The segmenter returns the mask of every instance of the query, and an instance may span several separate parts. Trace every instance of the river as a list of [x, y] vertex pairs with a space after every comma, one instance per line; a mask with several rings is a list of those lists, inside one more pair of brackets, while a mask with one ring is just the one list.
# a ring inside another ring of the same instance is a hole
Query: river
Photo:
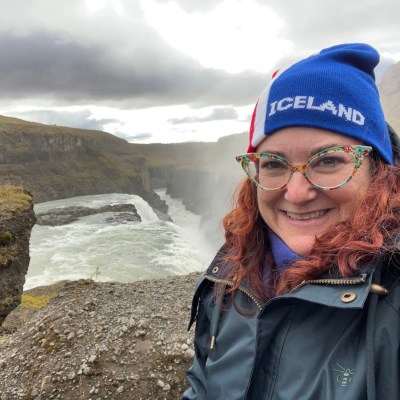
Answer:
[[139, 280], [164, 277], [173, 274], [185, 274], [205, 269], [214, 256], [216, 244], [208, 241], [206, 235], [200, 228], [200, 217], [186, 210], [180, 199], [173, 199], [165, 193], [165, 189], [157, 192], [169, 204], [169, 214], [174, 222], [166, 222], [159, 219], [147, 202], [138, 196], [127, 194], [111, 194], [83, 196], [47, 202], [35, 205], [35, 213], [42, 213], [58, 207], [80, 206], [98, 208], [106, 205], [123, 204], [134, 204], [142, 220], [141, 222], [110, 223], [109, 218], [111, 213], [100, 213], [81, 218], [77, 221], [66, 225], [53, 227], [35, 225], [32, 231], [30, 246], [31, 259], [24, 290], [39, 286], [52, 284], [60, 280], [94, 279], [98, 281], [107, 281], [130, 282]]

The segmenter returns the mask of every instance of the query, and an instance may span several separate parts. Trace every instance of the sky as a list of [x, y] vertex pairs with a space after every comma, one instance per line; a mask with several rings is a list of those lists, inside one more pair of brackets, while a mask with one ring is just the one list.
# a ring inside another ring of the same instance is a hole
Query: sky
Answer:
[[387, 67], [400, 61], [400, 0], [338, 0], [334, 1], [302, 0], [70, 0], [0, 0], [0, 114], [48, 124], [106, 131], [134, 143], [214, 141], [223, 136], [248, 131], [250, 117], [256, 101], [274, 71], [330, 46], [341, 43], [366, 42], [377, 48], [382, 57], [376, 72], [378, 81]]

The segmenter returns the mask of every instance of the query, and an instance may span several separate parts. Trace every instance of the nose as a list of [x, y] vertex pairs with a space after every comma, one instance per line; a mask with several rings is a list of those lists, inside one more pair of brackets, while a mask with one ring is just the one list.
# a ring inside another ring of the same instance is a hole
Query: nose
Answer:
[[300, 204], [305, 203], [316, 198], [318, 194], [318, 190], [314, 188], [304, 176], [301, 172], [297, 171], [292, 174], [292, 175], [289, 181], [284, 189], [285, 191], [284, 196], [286, 200], [294, 204]]

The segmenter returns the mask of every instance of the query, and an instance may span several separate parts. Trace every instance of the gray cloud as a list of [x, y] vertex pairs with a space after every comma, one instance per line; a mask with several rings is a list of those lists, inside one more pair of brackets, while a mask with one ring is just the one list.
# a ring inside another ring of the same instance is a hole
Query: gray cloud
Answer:
[[[189, 103], [192, 107], [217, 106], [236, 106], [254, 103], [269, 78], [271, 71], [267, 71], [263, 74], [252, 71], [230, 74], [222, 70], [207, 68], [167, 44], [163, 39], [145, 20], [139, 2], [121, 0], [126, 10], [126, 17], [122, 19], [112, 10], [112, 1], [103, 9], [92, 15], [86, 14], [83, 0], [72, 0], [62, 3], [51, 0], [2, 0], [2, 11], [0, 18], [0, 98], [3, 102], [29, 100], [46, 102], [50, 105], [92, 104], [128, 108], [141, 108]], [[334, 2], [318, 2], [311, 0], [296, 2], [255, 0], [270, 7], [284, 23], [278, 37], [294, 43], [293, 51], [277, 62], [273, 70], [335, 43], [354, 41], [365, 41], [377, 46], [381, 52], [400, 52], [400, 31], [397, 26], [400, 7], [398, 0], [388, 0], [383, 3], [377, 0], [338, 0]], [[220, 4], [222, 0], [175, 0], [187, 12], [205, 13]], [[389, 60], [383, 59], [379, 74], [389, 65]], [[263, 51], [255, 47], [254, 52]]]
[[167, 121], [173, 124], [196, 123], [206, 122], [220, 120], [234, 120], [238, 119], [238, 113], [234, 108], [230, 107], [221, 107], [219, 108], [214, 108], [212, 112], [208, 115], [204, 117], [189, 116], [182, 118], [176, 118], [170, 119]]
[[261, 74], [249, 71], [236, 74], [230, 74], [224, 71], [204, 68], [197, 62], [168, 47], [160, 42], [154, 41], [153, 46], [149, 46], [149, 41], [144, 42], [123, 59], [113, 58], [101, 47], [90, 46], [70, 39], [66, 40], [56, 35], [43, 32], [23, 37], [3, 33], [0, 37], [0, 54], [4, 55], [0, 60], [0, 95], [3, 99], [12, 98], [49, 98], [59, 103], [73, 102], [78, 105], [93, 102], [100, 104], [146, 107], [158, 105], [191, 104], [198, 107], [213, 104], [244, 104], [255, 101], [266, 78]]
[[[292, 41], [295, 46], [292, 54], [308, 55], [323, 47], [334, 44], [350, 42], [366, 42], [378, 45], [381, 52], [394, 50], [399, 51], [400, 32], [398, 26], [398, 17], [400, 13], [400, 2], [396, 0], [388, 0], [383, 3], [376, 0], [355, 0], [351, 2], [340, 0], [328, 2], [309, 0], [298, 2], [287, 2], [279, 0], [270, 0], [268, 4], [286, 24], [281, 32], [281, 37]], [[266, 5], [264, 0], [255, 0], [262, 5]]]

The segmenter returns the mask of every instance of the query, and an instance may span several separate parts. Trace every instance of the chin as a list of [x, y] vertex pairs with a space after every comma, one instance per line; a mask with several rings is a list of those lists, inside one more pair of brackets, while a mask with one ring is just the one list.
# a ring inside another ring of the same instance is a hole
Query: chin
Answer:
[[297, 243], [293, 243], [287, 244], [294, 252], [300, 256], [305, 257], [309, 256], [313, 247], [315, 243], [315, 240], [311, 241], [313, 242], [307, 243], [303, 243], [301, 244]]

